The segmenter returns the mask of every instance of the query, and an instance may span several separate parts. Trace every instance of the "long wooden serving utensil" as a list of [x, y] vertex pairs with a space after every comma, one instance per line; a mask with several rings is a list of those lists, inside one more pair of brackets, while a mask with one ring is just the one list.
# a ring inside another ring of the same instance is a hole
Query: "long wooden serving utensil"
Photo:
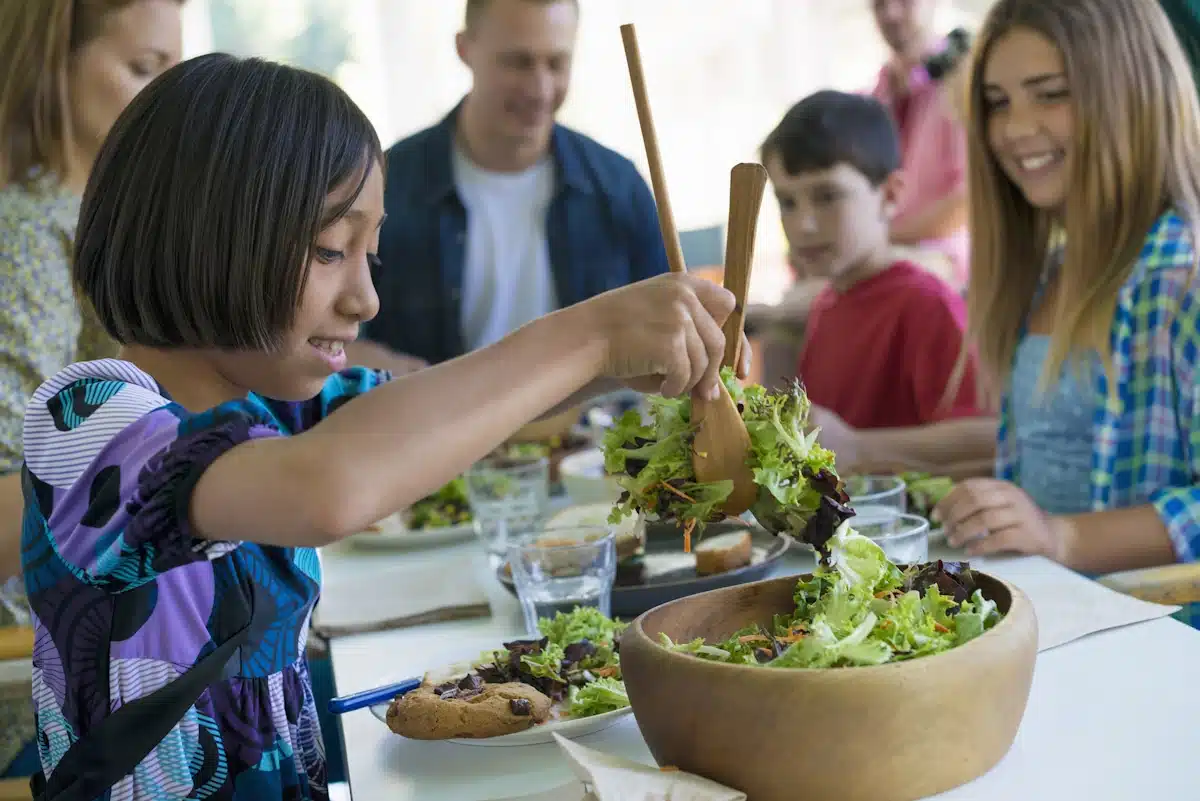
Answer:
[[[730, 197], [723, 285], [736, 297], [735, 309], [723, 325], [726, 347], [722, 365], [736, 369], [740, 355], [749, 281], [752, 267], [757, 225], [767, 178], [766, 170], [761, 164], [741, 163], [731, 170]], [[758, 490], [746, 461], [751, 443], [745, 424], [737, 407], [725, 391], [728, 402], [693, 403], [692, 423], [699, 425], [694, 444], [694, 467], [698, 481], [706, 483], [727, 478], [734, 478], [734, 490], [722, 507], [727, 514], [739, 514], [750, 508], [757, 498]]]
[[[747, 510], [757, 496], [757, 488], [747, 461], [750, 451], [749, 435], [733, 400], [723, 382], [719, 382], [719, 397], [713, 401], [694, 396], [692, 409], [693, 421], [704, 420], [711, 429], [711, 436], [721, 441], [710, 440], [710, 451], [693, 453], [693, 466], [700, 481], [732, 480], [734, 489], [721, 508], [726, 515], [739, 515]], [[687, 272], [672, 211], [650, 106], [634, 24], [620, 26], [631, 83], [646, 152], [662, 235], [671, 272]], [[735, 355], [739, 347], [741, 326], [744, 319], [744, 308], [737, 324], [739, 332], [732, 346]], [[689, 549], [692, 521], [685, 530], [685, 550]], [[727, 354], [731, 348], [727, 339]]]

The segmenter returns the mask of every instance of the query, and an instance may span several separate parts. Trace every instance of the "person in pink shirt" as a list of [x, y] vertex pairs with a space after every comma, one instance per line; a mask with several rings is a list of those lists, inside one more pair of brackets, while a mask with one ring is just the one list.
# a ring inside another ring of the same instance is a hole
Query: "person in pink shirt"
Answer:
[[945, 48], [945, 40], [934, 33], [933, 17], [939, 0], [871, 0], [878, 28], [891, 51], [891, 58], [881, 69], [872, 94], [888, 108], [894, 118], [901, 142], [903, 186], [898, 198], [892, 233], [893, 243], [940, 252], [951, 262], [951, 274], [959, 289], [965, 286], [968, 274], [967, 200], [965, 182], [966, 148], [963, 128], [941, 96], [939, 85], [930, 75], [924, 61]]

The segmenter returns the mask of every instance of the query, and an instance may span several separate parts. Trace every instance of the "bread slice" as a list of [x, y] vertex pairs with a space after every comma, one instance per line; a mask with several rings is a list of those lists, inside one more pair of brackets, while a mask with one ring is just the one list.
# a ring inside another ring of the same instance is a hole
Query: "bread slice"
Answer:
[[697, 575], [713, 575], [729, 571], [749, 564], [752, 557], [752, 537], [749, 530], [744, 529], [703, 539], [694, 547]]

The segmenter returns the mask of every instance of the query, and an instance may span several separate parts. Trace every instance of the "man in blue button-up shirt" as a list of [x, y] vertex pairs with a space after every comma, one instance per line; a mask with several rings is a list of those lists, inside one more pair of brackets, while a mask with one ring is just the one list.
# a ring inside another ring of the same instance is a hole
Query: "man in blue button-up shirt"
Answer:
[[473, 74], [473, 86], [466, 98], [439, 123], [393, 145], [387, 156], [386, 211], [379, 251], [382, 267], [375, 276], [381, 307], [350, 354], [357, 362], [402, 371], [419, 362], [437, 363], [487, 345], [534, 318], [615, 288], [668, 270], [652, 193], [629, 159], [554, 121], [567, 92], [579, 13], [577, 0], [468, 0], [465, 29], [457, 37], [458, 54]]

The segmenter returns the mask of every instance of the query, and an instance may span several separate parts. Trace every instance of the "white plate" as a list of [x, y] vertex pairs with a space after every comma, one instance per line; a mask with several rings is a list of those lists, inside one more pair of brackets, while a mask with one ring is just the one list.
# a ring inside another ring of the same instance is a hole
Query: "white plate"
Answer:
[[390, 550], [426, 547], [457, 542], [473, 538], [475, 534], [475, 523], [466, 523], [454, 526], [424, 529], [410, 529], [405, 525], [401, 516], [396, 514], [380, 522], [380, 531], [369, 531], [360, 533], [348, 538], [354, 546], [366, 549], [385, 549]]
[[[555, 720], [515, 733], [489, 738], [456, 738], [445, 741], [463, 745], [498, 747], [521, 746], [553, 743], [553, 734], [557, 733], [568, 739], [574, 739], [595, 733], [614, 725], [624, 716], [632, 712], [631, 706], [621, 709], [589, 717], [576, 719], [570, 718]], [[386, 715], [389, 704], [383, 703], [370, 707], [370, 711], [375, 717], [386, 725]]]

